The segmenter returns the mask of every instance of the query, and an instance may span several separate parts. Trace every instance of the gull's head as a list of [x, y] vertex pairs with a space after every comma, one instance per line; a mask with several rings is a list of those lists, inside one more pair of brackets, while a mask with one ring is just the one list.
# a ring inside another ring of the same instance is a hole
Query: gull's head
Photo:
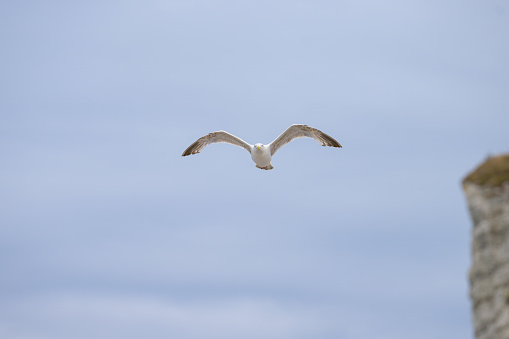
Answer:
[[258, 143], [254, 145], [255, 149], [260, 150], [261, 149], [263, 145], [260, 143]]

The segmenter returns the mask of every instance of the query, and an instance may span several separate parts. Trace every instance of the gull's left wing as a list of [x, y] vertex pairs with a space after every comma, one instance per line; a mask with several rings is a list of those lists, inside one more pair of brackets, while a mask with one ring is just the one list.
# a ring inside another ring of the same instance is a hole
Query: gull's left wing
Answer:
[[341, 144], [333, 138], [317, 129], [306, 125], [295, 124], [292, 125], [279, 136], [271, 143], [269, 144], [270, 150], [272, 156], [283, 146], [295, 139], [305, 137], [309, 137], [313, 139], [319, 143], [323, 146], [337, 147], [342, 148]]

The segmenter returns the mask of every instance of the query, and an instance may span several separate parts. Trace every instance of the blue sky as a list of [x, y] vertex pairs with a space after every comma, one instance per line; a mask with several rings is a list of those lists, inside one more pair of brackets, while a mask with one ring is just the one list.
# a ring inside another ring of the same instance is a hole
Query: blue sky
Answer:
[[[472, 338], [467, 279], [471, 225], [460, 184], [462, 178], [488, 155], [508, 151], [509, 101], [509, 5], [503, 1], [322, 1], [21, 1], [0, 3], [0, 270], [0, 337], [16, 339], [147, 338], [405, 338]], [[182, 151], [199, 137], [214, 130], [226, 130], [251, 143], [269, 143], [292, 123], [304, 123], [330, 134], [343, 145], [343, 149], [323, 148], [310, 139], [298, 139], [277, 152], [272, 171], [259, 171], [244, 150], [226, 144], [212, 145], [196, 156], [181, 158]]]

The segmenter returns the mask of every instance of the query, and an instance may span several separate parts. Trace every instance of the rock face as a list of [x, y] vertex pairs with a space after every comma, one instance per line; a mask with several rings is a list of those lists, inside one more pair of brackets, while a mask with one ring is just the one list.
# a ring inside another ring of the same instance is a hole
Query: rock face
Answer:
[[464, 179], [463, 186], [473, 223], [472, 236], [472, 265], [469, 273], [470, 285], [470, 295], [472, 302], [475, 335], [477, 339], [509, 339], [509, 154], [504, 156], [490, 157], [481, 165]]

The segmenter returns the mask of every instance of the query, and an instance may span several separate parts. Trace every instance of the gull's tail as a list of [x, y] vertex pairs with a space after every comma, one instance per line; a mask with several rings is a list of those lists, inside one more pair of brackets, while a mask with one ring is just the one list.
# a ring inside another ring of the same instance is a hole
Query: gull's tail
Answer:
[[270, 162], [268, 165], [264, 167], [259, 167], [261, 166], [256, 165], [256, 167], [264, 170], [270, 170], [274, 168]]

